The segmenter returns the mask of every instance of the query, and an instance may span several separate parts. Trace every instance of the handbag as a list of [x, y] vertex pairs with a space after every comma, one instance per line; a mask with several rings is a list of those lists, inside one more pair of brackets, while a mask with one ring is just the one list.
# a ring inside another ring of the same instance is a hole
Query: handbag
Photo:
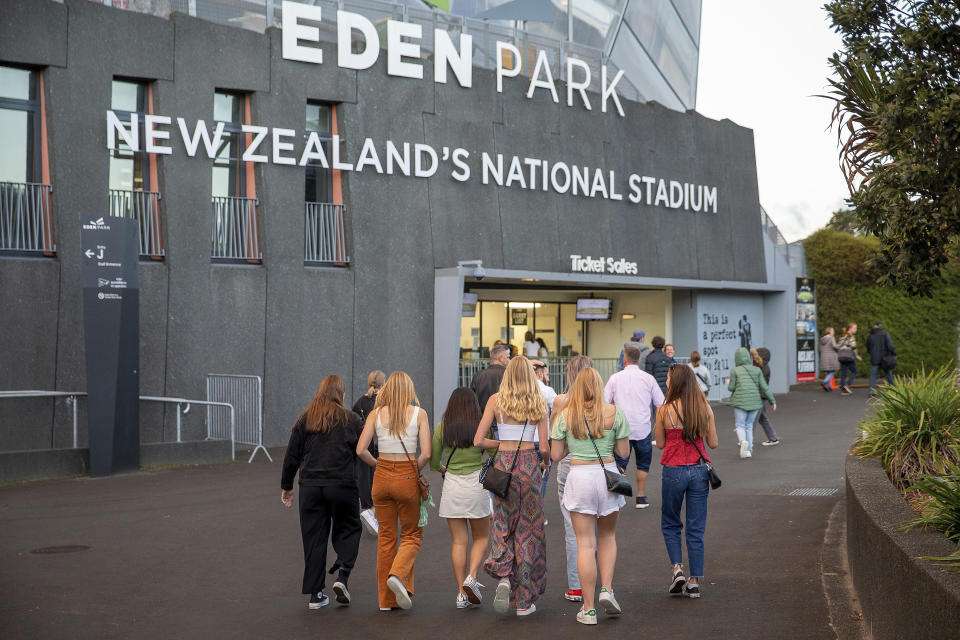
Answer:
[[881, 368], [885, 371], [891, 371], [896, 368], [897, 364], [897, 359], [895, 354], [887, 353], [881, 359], [880, 364]]
[[419, 472], [420, 470], [415, 461], [410, 455], [405, 446], [401, 437], [400, 442], [407, 457], [413, 466], [417, 476], [419, 494], [422, 502], [428, 501], [430, 496], [429, 489], [429, 480]]
[[509, 471], [504, 471], [493, 466], [488, 467], [486, 473], [482, 473], [482, 484], [485, 489], [493, 493], [502, 499], [506, 499], [508, 495], [513, 472], [518, 458], [518, 453], [520, 449], [528, 422], [527, 420], [524, 425], [511, 466]]
[[838, 362], [842, 364], [850, 364], [854, 362], [855, 358], [851, 349], [847, 348], [843, 348], [838, 351]]
[[625, 476], [618, 472], [607, 470], [599, 453], [599, 450], [594, 439], [591, 435], [590, 439], [595, 449], [599, 461], [603, 470], [607, 488], [610, 492], [629, 497], [633, 497], [633, 492], [631, 484]]
[[706, 466], [708, 475], [708, 480], [711, 488], [715, 490], [720, 488], [722, 486], [722, 482], [710, 463], [706, 461], [702, 451], [696, 441], [687, 430], [684, 422], [681, 416], [674, 406], [672, 407], [680, 422], [685, 436], [693, 443], [700, 456], [700, 462]]

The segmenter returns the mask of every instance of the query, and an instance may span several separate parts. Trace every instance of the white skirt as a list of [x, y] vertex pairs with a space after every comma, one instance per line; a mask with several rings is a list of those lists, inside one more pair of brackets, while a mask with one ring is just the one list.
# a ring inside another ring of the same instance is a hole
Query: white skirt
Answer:
[[[598, 463], [586, 465], [571, 465], [564, 489], [563, 505], [569, 511], [601, 517], [608, 515], [621, 509], [625, 504], [624, 496], [607, 491], [603, 467]], [[611, 470], [615, 470], [615, 465], [610, 464]]]
[[477, 519], [492, 516], [492, 503], [489, 494], [479, 482], [480, 469], [468, 475], [457, 475], [448, 472], [444, 477], [441, 498], [439, 506], [439, 516], [443, 518], [454, 518]]

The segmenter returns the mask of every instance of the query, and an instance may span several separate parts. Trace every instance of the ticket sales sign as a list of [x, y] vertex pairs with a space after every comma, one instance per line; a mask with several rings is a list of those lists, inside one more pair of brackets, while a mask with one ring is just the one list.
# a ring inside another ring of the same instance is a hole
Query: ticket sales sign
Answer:
[[91, 475], [100, 476], [139, 468], [139, 296], [138, 279], [139, 235], [138, 222], [132, 218], [83, 216], [81, 228], [83, 307], [88, 403], [88, 425]]

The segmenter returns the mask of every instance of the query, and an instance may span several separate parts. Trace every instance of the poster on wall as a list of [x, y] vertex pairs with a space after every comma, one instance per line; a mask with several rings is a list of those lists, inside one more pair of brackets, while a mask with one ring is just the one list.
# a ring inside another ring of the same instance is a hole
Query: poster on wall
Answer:
[[755, 296], [737, 296], [721, 294], [701, 294], [699, 298], [698, 345], [703, 364], [710, 371], [707, 394], [709, 400], [720, 400], [729, 395], [727, 384], [731, 369], [735, 366], [734, 353], [739, 347], [750, 348], [763, 346], [763, 330], [762, 300]]
[[816, 379], [816, 357], [817, 339], [816, 316], [815, 282], [809, 278], [796, 278], [796, 313], [795, 326], [797, 346], [797, 382], [811, 381]]
[[528, 324], [528, 310], [523, 308], [517, 309], [511, 308], [511, 325], [516, 326], [523, 326]]

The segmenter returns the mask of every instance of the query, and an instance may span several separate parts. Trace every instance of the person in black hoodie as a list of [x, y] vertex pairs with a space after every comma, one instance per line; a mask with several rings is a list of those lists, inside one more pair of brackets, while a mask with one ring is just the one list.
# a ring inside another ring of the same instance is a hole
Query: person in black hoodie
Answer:
[[667, 374], [672, 363], [672, 359], [665, 354], [663, 350], [666, 343], [663, 337], [655, 336], [651, 342], [653, 349], [647, 356], [644, 365], [645, 371], [654, 377], [663, 393], [666, 394], [666, 388]]
[[332, 544], [338, 558], [329, 572], [339, 574], [332, 587], [338, 603], [350, 604], [347, 580], [357, 558], [361, 531], [356, 473], [356, 448], [363, 426], [361, 417], [343, 407], [344, 381], [333, 374], [323, 379], [311, 403], [294, 424], [282, 466], [281, 501], [288, 509], [293, 503], [293, 480], [299, 471], [299, 510], [305, 565], [301, 592], [310, 595], [309, 609], [318, 609], [329, 604], [329, 598], [324, 594], [328, 538], [332, 537]]
[[883, 327], [883, 323], [877, 320], [872, 327], [866, 342], [867, 350], [870, 356], [871, 364], [870, 385], [871, 393], [875, 389], [879, 370], [883, 369], [887, 384], [894, 384], [892, 370], [896, 365], [896, 352], [890, 334]]
[[[767, 400], [764, 398], [763, 404], [758, 415], [758, 421], [767, 436], [767, 440], [760, 445], [764, 446], [775, 446], [781, 443], [769, 420], [766, 411]], [[751, 349], [751, 356], [755, 363], [760, 367], [764, 378], [768, 385], [770, 384], [771, 370], [769, 364], [771, 356], [769, 349], [764, 347], [760, 347], [755, 349]]]

